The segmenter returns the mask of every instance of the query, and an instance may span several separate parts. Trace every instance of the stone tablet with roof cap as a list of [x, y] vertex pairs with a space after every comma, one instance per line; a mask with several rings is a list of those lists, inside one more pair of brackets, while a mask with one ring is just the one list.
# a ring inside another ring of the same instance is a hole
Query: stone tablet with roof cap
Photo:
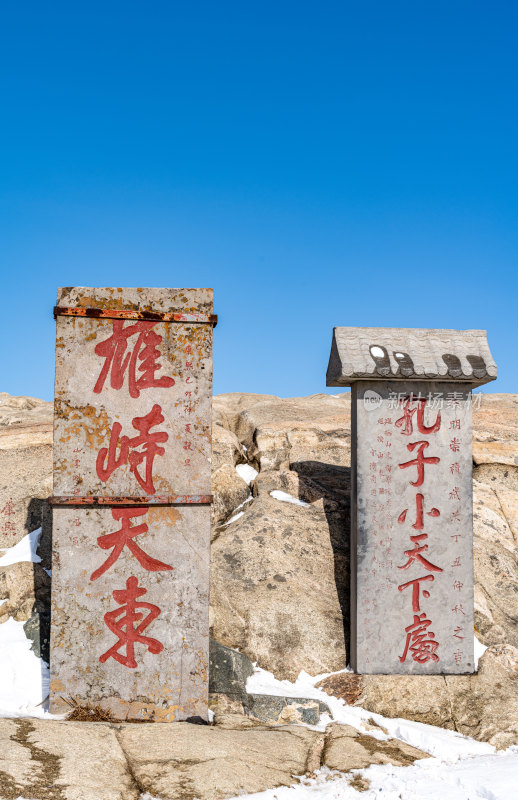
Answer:
[[475, 671], [473, 625], [472, 416], [473, 389], [496, 378], [496, 365], [489, 350], [485, 330], [466, 330], [355, 328], [334, 328], [327, 378], [327, 386], [351, 386], [352, 459], [351, 470], [351, 665], [358, 673], [450, 674], [469, 673]]

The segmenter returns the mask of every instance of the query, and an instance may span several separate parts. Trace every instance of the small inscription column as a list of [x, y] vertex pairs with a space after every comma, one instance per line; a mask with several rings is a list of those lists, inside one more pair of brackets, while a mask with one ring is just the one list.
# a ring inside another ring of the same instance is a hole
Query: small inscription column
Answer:
[[207, 716], [208, 668], [208, 619], [212, 362], [212, 289], [96, 289], [78, 288], [58, 290], [54, 437], [53, 564], [51, 651], [51, 711], [61, 713], [76, 705], [89, 708], [100, 705], [118, 719], [168, 721]]
[[[359, 673], [412, 674], [465, 673], [474, 672], [473, 637], [472, 408], [472, 386], [495, 378], [496, 370], [483, 332], [336, 328], [328, 373], [328, 385], [352, 385], [352, 403], [351, 665]], [[417, 379], [418, 373], [430, 375], [429, 380]]]

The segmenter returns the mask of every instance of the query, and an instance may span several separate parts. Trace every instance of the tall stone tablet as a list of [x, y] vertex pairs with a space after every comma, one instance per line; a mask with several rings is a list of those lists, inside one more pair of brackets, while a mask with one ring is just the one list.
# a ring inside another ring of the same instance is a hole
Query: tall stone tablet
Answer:
[[169, 721], [208, 716], [208, 598], [209, 586], [212, 351], [213, 306], [211, 289], [89, 288], [59, 288], [55, 314], [57, 323], [54, 440], [53, 552], [50, 711], [61, 714], [74, 706], [106, 709], [117, 719]]
[[351, 386], [352, 463], [351, 468], [351, 664], [358, 673], [452, 674], [474, 672], [473, 643], [472, 393], [473, 388], [496, 378], [496, 367], [489, 351], [485, 331], [355, 328], [335, 328], [327, 377], [327, 386]]

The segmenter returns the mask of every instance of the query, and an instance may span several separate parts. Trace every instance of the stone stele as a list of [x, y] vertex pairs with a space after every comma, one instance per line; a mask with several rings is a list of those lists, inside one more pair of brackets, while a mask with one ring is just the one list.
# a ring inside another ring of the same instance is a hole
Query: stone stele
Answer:
[[489, 351], [485, 331], [357, 328], [335, 328], [326, 385], [351, 387], [352, 466], [351, 479], [351, 664], [357, 673], [449, 674], [470, 673], [475, 670], [473, 643], [472, 405], [477, 400], [471, 389], [496, 378], [496, 367]]
[[[54, 438], [53, 559], [50, 708], [60, 714], [75, 706], [107, 709], [115, 719], [169, 721], [208, 716], [208, 626], [212, 361], [212, 324], [204, 322], [142, 321], [137, 317], [121, 319], [57, 314]], [[114, 311], [212, 315], [213, 307], [211, 289], [89, 288], [59, 288], [57, 306], [61, 309], [100, 309]]]

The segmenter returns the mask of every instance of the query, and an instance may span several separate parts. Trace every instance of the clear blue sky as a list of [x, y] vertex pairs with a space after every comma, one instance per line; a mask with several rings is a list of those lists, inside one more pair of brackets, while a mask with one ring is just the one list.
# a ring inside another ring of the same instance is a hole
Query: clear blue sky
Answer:
[[0, 252], [2, 275], [2, 392], [53, 397], [55, 289], [58, 285], [123, 286], [213, 286], [220, 323], [215, 332], [215, 392], [248, 391], [289, 396], [323, 392], [333, 325], [486, 328], [500, 376], [490, 391], [517, 392], [516, 368], [518, 261], [517, 147], [518, 7], [513, 2], [281, 2], [113, 2], [7, 2], [0, 9], [1, 110], [0, 143]]

